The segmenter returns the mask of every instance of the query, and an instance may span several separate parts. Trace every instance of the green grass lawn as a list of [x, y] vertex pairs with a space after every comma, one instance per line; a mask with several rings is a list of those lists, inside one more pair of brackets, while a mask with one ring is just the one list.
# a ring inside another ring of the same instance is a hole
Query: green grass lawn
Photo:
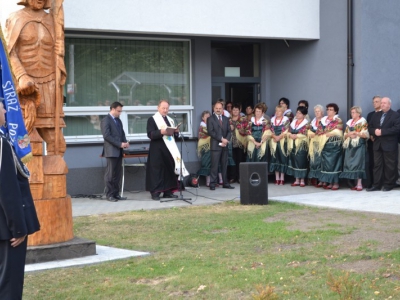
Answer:
[[[307, 209], [317, 219], [321, 209], [298, 206], [291, 204], [272, 202], [266, 206], [245, 206], [232, 201], [216, 205], [133, 212], [74, 218], [75, 236], [95, 240], [98, 245], [150, 252], [151, 256], [120, 260], [94, 265], [29, 273], [25, 277], [24, 299], [315, 299], [400, 299], [400, 249], [383, 252], [376, 251], [379, 243], [373, 240], [361, 243], [357, 250], [347, 251], [345, 245], [336, 242], [359, 228], [357, 222], [344, 226], [332, 221], [316, 228], [305, 230], [291, 228], [292, 218], [278, 218], [271, 222], [268, 218], [289, 213], [294, 216]], [[348, 272], [340, 266], [345, 263], [358, 264], [375, 263], [377, 268], [361, 272]], [[359, 213], [343, 214], [353, 218]]]

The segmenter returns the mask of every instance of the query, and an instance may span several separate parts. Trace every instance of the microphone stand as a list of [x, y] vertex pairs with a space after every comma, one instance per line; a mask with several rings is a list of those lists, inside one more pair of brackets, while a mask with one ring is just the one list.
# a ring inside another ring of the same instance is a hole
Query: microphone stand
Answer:
[[[180, 173], [179, 177], [181, 181], [180, 182], [178, 186], [179, 186], [179, 197], [177, 198], [173, 198], [164, 200], [160, 200], [160, 202], [168, 202], [177, 200], [181, 200], [187, 203], [192, 204], [191, 200], [193, 199], [189, 198], [184, 198], [182, 192], [183, 179], [184, 179], [183, 174], [183, 150], [183, 146], [184, 138], [183, 134], [179, 131], [179, 137], [181, 138], [180, 149], [181, 158], [180, 159]], [[176, 121], [176, 117], [174, 113], [173, 114], [175, 118], [175, 123]]]

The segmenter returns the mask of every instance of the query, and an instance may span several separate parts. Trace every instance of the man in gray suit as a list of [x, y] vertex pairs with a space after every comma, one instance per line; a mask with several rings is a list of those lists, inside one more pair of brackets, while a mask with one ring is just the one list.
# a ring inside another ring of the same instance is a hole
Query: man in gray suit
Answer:
[[229, 119], [224, 115], [223, 106], [223, 102], [217, 101], [214, 105], [214, 112], [212, 116], [207, 119], [207, 129], [208, 133], [211, 138], [210, 146], [211, 156], [210, 190], [214, 190], [217, 183], [218, 175], [218, 169], [219, 163], [221, 166], [221, 170], [223, 181], [223, 188], [234, 189], [229, 183], [227, 176], [228, 150], [228, 144], [231, 138], [231, 132], [229, 124]]
[[122, 169], [123, 149], [129, 148], [129, 143], [127, 142], [122, 123], [119, 117], [122, 111], [123, 104], [115, 102], [110, 105], [110, 111], [108, 115], [101, 120], [101, 129], [104, 140], [104, 144], [102, 156], [106, 157], [107, 165], [104, 178], [107, 190], [107, 200], [111, 202], [116, 202], [119, 200], [125, 200], [126, 198], [119, 195], [120, 186], [119, 185], [122, 175]]

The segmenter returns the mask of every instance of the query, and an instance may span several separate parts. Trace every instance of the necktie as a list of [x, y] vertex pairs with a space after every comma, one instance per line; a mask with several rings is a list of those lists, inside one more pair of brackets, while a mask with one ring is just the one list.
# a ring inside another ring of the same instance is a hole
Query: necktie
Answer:
[[380, 120], [380, 125], [381, 127], [383, 123], [386, 116], [386, 113], [383, 113]]
[[219, 116], [219, 120], [221, 127], [222, 125], [222, 118], [220, 114]]

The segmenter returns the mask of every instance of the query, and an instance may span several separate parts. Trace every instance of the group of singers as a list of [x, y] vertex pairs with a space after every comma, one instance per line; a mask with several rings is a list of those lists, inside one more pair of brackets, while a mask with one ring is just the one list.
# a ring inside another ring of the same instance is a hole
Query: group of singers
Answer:
[[[323, 106], [318, 104], [314, 108], [314, 118], [310, 121], [308, 114], [308, 104], [307, 100], [301, 100], [296, 110], [292, 112], [290, 108], [290, 101], [286, 98], [281, 98], [275, 108], [274, 115], [270, 119], [265, 113], [268, 107], [263, 103], [257, 104], [251, 117], [241, 114], [241, 106], [233, 103], [229, 116], [229, 122], [232, 133], [229, 145], [229, 154], [228, 165], [231, 165], [229, 183], [240, 182], [239, 166], [241, 162], [269, 162], [269, 172], [275, 173], [275, 185], [285, 185], [285, 174], [293, 176], [294, 180], [290, 185], [304, 187], [309, 178], [312, 185], [326, 189], [339, 190], [339, 178], [355, 180], [352, 190], [363, 191], [362, 179], [366, 179], [366, 146], [370, 136], [367, 120], [362, 115], [362, 109], [358, 106], [351, 107], [351, 118], [344, 125], [338, 114], [340, 109], [336, 103], [330, 103], [326, 105], [326, 116]], [[211, 162], [209, 150], [209, 136], [207, 130], [207, 119], [212, 115], [207, 111], [203, 111], [199, 131], [198, 153], [201, 158], [201, 168], [197, 173], [206, 177], [206, 182], [209, 186]], [[371, 135], [376, 137], [375, 130], [382, 125], [380, 120], [375, 128], [370, 128]]]

